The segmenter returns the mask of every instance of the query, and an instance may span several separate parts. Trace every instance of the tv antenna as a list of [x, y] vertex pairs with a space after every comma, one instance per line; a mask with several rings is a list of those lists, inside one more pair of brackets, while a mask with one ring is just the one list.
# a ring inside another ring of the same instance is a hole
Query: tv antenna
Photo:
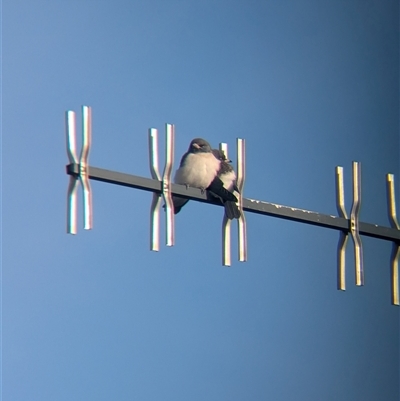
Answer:
[[[206, 203], [218, 204], [199, 189], [171, 183], [171, 176], [174, 159], [175, 126], [167, 123], [165, 127], [166, 144], [165, 163], [162, 177], [159, 172], [158, 157], [158, 130], [154, 128], [148, 129], [149, 149], [149, 161], [151, 178], [132, 175], [90, 166], [88, 161], [91, 142], [92, 118], [91, 107], [82, 106], [82, 147], [78, 160], [76, 145], [76, 115], [74, 111], [67, 111], [65, 115], [67, 152], [69, 163], [66, 167], [66, 171], [70, 178], [67, 194], [67, 234], [77, 234], [77, 217], [78, 185], [82, 184], [84, 230], [93, 229], [92, 194], [89, 179], [152, 192], [153, 196], [150, 208], [150, 251], [160, 251], [160, 216], [161, 198], [165, 204], [165, 240], [167, 246], [175, 246], [175, 225], [172, 200], [172, 195]], [[237, 184], [239, 191], [238, 206], [242, 214], [238, 221], [238, 261], [247, 262], [247, 241], [245, 212], [254, 213], [303, 223], [339, 231], [337, 251], [337, 290], [346, 290], [345, 273], [345, 253], [349, 235], [352, 239], [354, 251], [355, 285], [364, 286], [364, 274], [363, 251], [361, 235], [392, 242], [392, 250], [390, 259], [391, 279], [391, 303], [398, 306], [400, 302], [399, 295], [399, 287], [400, 227], [397, 219], [396, 210], [394, 174], [386, 174], [387, 204], [390, 227], [361, 222], [359, 218], [361, 202], [361, 163], [353, 161], [352, 182], [353, 201], [349, 217], [344, 205], [343, 167], [337, 166], [335, 170], [336, 200], [338, 216], [328, 215], [316, 212], [243, 197], [245, 177], [245, 140], [237, 138]], [[231, 222], [224, 215], [222, 222], [222, 265], [231, 266]], [[219, 147], [228, 158], [228, 144], [220, 143]]]

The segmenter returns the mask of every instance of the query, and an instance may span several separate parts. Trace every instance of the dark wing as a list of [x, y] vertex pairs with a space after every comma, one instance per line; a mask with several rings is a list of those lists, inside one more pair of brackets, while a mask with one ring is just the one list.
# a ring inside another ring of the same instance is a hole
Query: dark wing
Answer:
[[235, 218], [238, 219], [241, 215], [240, 211], [236, 203], [237, 199], [235, 195], [224, 187], [222, 182], [219, 177], [216, 177], [207, 189], [211, 194], [213, 196], [219, 199], [224, 206], [225, 214], [227, 218], [231, 220]]
[[219, 177], [215, 177], [213, 181], [211, 183], [207, 188], [208, 191], [218, 198], [221, 199], [222, 202], [227, 201], [237, 202], [238, 201], [235, 195], [229, 191], [224, 187], [223, 183]]

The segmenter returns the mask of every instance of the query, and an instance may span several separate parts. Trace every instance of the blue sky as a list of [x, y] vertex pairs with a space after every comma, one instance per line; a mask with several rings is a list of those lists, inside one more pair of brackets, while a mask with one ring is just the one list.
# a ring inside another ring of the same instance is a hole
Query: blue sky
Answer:
[[150, 193], [93, 182], [94, 230], [85, 233], [80, 222], [77, 237], [65, 234], [66, 192], [64, 111], [70, 109], [80, 112], [81, 104], [93, 107], [93, 140], [90, 165], [148, 177], [147, 128], [154, 127], [163, 132], [165, 122], [176, 124], [175, 167], [193, 137], [204, 137], [214, 146], [227, 141], [232, 158], [237, 137], [246, 138], [247, 158], [244, 196], [335, 215], [334, 166], [344, 166], [347, 211], [351, 206], [351, 164], [354, 159], [362, 163], [362, 221], [388, 226], [385, 193], [385, 174], [394, 172], [399, 196], [399, 7], [396, 1], [185, 1], [72, 1], [66, 2], [3, 0], [2, 5], [2, 389], [3, 400], [246, 400], [399, 400], [399, 309], [390, 305], [389, 243], [364, 237], [365, 287], [355, 287], [351, 241], [347, 251], [347, 292], [336, 291], [336, 260], [337, 232], [247, 213], [248, 263], [236, 262], [236, 226], [232, 233], [233, 262], [230, 268], [220, 266], [222, 208], [191, 201], [176, 218], [176, 246], [156, 253], [148, 251]]

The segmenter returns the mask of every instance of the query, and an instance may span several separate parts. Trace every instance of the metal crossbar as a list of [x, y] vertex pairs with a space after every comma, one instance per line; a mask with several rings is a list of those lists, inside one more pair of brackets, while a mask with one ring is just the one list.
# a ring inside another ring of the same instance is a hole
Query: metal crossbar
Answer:
[[[332, 215], [328, 215], [303, 209], [247, 198], [243, 198], [243, 210], [247, 212], [265, 215], [327, 228], [333, 229], [350, 233], [350, 223], [348, 219]], [[162, 181], [153, 179], [109, 170], [90, 166], [88, 175], [90, 179], [107, 183], [158, 193], [162, 194]], [[359, 233], [366, 236], [400, 243], [400, 230], [395, 228], [386, 227], [368, 223], [359, 222]], [[171, 186], [171, 194], [192, 200], [221, 206], [221, 204], [208, 198], [206, 193], [202, 193], [200, 189], [194, 188], [172, 183]], [[79, 164], [70, 164], [66, 166], [67, 174], [77, 177], [79, 174]]]

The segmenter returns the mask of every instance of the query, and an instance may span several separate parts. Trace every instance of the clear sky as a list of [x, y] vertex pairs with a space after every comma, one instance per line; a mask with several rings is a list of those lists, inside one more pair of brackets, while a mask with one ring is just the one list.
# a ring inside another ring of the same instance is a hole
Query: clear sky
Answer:
[[247, 264], [236, 261], [236, 225], [232, 228], [233, 267], [221, 267], [221, 208], [191, 201], [176, 218], [176, 247], [149, 252], [149, 211], [152, 194], [93, 181], [94, 229], [89, 232], [82, 230], [81, 199], [78, 236], [65, 234], [67, 188], [64, 111], [86, 105], [93, 107], [93, 142], [90, 165], [150, 177], [148, 165], [147, 128], [154, 127], [161, 131], [160, 150], [164, 143], [164, 123], [176, 124], [175, 168], [191, 139], [202, 136], [215, 147], [222, 141], [229, 143], [230, 157], [234, 156], [236, 137], [246, 138], [248, 172], [243, 196], [335, 215], [334, 166], [344, 166], [347, 211], [351, 206], [351, 164], [354, 159], [362, 163], [362, 221], [388, 226], [385, 193], [385, 174], [394, 172], [399, 196], [399, 9], [398, 0], [170, 1], [51, 1], [3, 0], [2, 11], [2, 393], [4, 401], [103, 400], [157, 400], [392, 401], [399, 400], [399, 308], [390, 305], [389, 243], [364, 237], [365, 287], [355, 287], [351, 240], [347, 252], [347, 292], [336, 291], [336, 257], [338, 232], [247, 213], [249, 250]]

